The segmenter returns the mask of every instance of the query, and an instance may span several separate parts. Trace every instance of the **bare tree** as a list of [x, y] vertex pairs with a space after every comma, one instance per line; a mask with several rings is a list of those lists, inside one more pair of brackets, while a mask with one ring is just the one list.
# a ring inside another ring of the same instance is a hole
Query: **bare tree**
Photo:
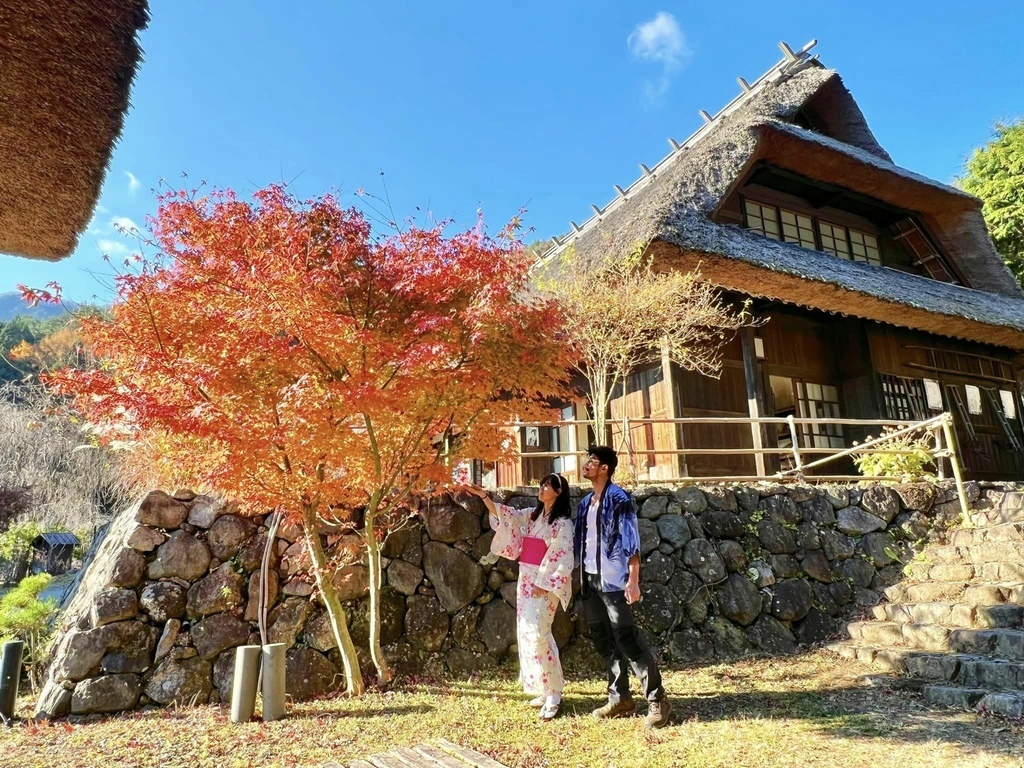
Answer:
[[627, 260], [595, 267], [579, 257], [571, 246], [559, 256], [538, 268], [537, 287], [554, 296], [560, 306], [567, 341], [572, 345], [579, 370], [588, 382], [595, 429], [599, 441], [606, 439], [611, 401], [619, 385], [624, 385], [630, 372], [661, 360], [663, 353], [682, 368], [717, 378], [722, 366], [722, 349], [741, 327], [757, 324], [749, 312], [749, 301], [737, 308], [724, 301], [718, 289], [701, 279], [701, 272], [656, 271], [643, 248], [637, 248]]

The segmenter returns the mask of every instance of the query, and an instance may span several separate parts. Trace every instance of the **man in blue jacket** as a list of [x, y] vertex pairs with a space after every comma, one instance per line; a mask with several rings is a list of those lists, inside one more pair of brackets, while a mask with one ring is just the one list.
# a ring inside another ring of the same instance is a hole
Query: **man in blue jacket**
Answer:
[[585, 614], [595, 648], [603, 658], [608, 676], [608, 703], [592, 712], [599, 719], [621, 717], [633, 714], [636, 708], [629, 686], [629, 666], [636, 672], [649, 707], [644, 723], [647, 728], [660, 728], [668, 723], [671, 707], [664, 695], [661, 676], [654, 655], [636, 627], [631, 606], [639, 601], [640, 545], [636, 511], [632, 498], [610, 480], [617, 466], [617, 453], [608, 446], [591, 447], [582, 471], [583, 477], [592, 483], [593, 491], [582, 499], [578, 505], [574, 531], [574, 552], [580, 572]]

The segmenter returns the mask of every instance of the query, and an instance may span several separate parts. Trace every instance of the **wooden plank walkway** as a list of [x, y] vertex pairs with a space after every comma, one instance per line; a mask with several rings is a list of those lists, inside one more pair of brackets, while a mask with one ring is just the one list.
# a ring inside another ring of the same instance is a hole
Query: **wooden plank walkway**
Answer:
[[[418, 744], [411, 748], [404, 747], [353, 761], [348, 764], [347, 768], [506, 768], [508, 767], [474, 750], [460, 746], [444, 739], [437, 739], [434, 744], [426, 743]], [[322, 768], [346, 768], [337, 762], [323, 763]]]

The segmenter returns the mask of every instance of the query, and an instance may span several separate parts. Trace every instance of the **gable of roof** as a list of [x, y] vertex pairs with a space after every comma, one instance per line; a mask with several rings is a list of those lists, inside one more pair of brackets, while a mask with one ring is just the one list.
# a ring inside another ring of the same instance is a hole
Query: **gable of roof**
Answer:
[[129, 104], [129, 90], [142, 54], [136, 36], [148, 23], [148, 0], [22, 0], [0, 4], [0, 252], [54, 261], [70, 254], [91, 217], [109, 161]]
[[[671, 154], [603, 208], [544, 255], [548, 261], [572, 243], [580, 260], [595, 266], [625, 257], [640, 248], [662, 240], [690, 253], [749, 262], [759, 250], [765, 257], [760, 267], [818, 283], [818, 291], [796, 291], [805, 298], [795, 301], [811, 307], [825, 282], [834, 284], [845, 303], [831, 310], [859, 314], [852, 297], [866, 296], [882, 304], [959, 317], [968, 322], [940, 331], [937, 317], [931, 330], [977, 340], [983, 326], [1005, 328], [1014, 348], [1021, 348], [1022, 330], [1012, 318], [1024, 315], [1021, 290], [987, 237], [979, 201], [962, 191], [895, 166], [876, 141], [837, 73], [826, 69], [804, 49], [793, 58], [787, 57]], [[861, 191], [862, 187], [883, 201], [918, 214], [979, 292], [910, 275], [894, 276], [896, 271], [861, 265], [853, 279], [842, 259], [747, 233], [735, 226], [711, 221], [716, 209], [763, 157], [818, 180]], [[808, 104], [814, 105], [816, 123], [832, 125], [833, 137], [793, 124]], [[889, 311], [886, 321], [900, 324], [904, 313]], [[780, 251], [788, 252], [789, 270], [776, 258]], [[999, 309], [985, 311], [990, 298]], [[860, 270], [877, 270], [873, 280]], [[793, 289], [792, 280], [776, 281]], [[900, 291], [886, 290], [896, 284]]]

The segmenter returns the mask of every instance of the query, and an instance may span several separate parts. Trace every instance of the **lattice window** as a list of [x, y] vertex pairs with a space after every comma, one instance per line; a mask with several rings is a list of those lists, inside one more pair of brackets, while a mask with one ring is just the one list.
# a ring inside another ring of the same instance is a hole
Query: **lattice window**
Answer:
[[822, 250], [848, 260], [850, 259], [850, 254], [849, 245], [847, 239], [847, 231], [845, 227], [829, 223], [824, 221], [819, 221], [819, 228], [821, 235]]
[[785, 242], [794, 243], [813, 250], [817, 248], [813, 222], [813, 218], [785, 209], [780, 209], [780, 215], [782, 226], [783, 238]]
[[923, 382], [919, 379], [909, 378], [886, 374], [880, 376], [885, 418], [903, 421], [922, 421], [928, 419], [927, 399]]
[[[796, 380], [797, 415], [801, 418], [841, 418], [838, 387]], [[837, 424], [815, 424], [813, 425], [801, 425], [801, 436], [804, 447], [829, 448], [845, 448], [842, 426]]]
[[854, 260], [870, 263], [876, 265], [881, 265], [881, 257], [877, 237], [871, 234], [851, 229], [849, 231], [850, 248]]
[[744, 203], [746, 223], [746, 228], [758, 231], [765, 236], [775, 240], [781, 239], [777, 212], [776, 208], [751, 201], [746, 199]]

